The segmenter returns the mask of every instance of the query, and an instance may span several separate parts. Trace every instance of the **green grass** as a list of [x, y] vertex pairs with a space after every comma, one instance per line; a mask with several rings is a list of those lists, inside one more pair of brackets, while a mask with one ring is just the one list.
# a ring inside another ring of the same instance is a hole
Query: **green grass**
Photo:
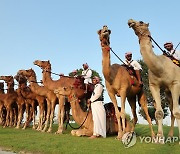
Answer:
[[[137, 135], [137, 141], [134, 146], [129, 148], [125, 148], [121, 141], [115, 139], [116, 136], [108, 136], [104, 139], [100, 138], [92, 140], [85, 137], [79, 137], [71, 136], [70, 132], [71, 128], [68, 127], [68, 130], [65, 131], [64, 134], [58, 135], [54, 134], [55, 130], [57, 130], [57, 125], [53, 125], [53, 133], [49, 134], [50, 133], [42, 133], [37, 131], [30, 128], [23, 130], [21, 129], [17, 130], [13, 128], [4, 128], [0, 127], [0, 147], [3, 147], [5, 149], [10, 149], [13, 151], [17, 152], [21, 151], [35, 153], [79, 153], [106, 153], [104, 154], [114, 153], [137, 154], [135, 153], [144, 154], [157, 154], [161, 153], [166, 154], [176, 154], [180, 153], [180, 147], [179, 142], [162, 144], [146, 143], [145, 142], [141, 143], [140, 140], [140, 136], [150, 136], [149, 128], [148, 125], [143, 125], [137, 124], [135, 131]], [[169, 128], [168, 126], [163, 126], [165, 135], [166, 136], [168, 132]], [[178, 130], [176, 126], [174, 136], [178, 136]], [[158, 126], [153, 126], [156, 131]]]

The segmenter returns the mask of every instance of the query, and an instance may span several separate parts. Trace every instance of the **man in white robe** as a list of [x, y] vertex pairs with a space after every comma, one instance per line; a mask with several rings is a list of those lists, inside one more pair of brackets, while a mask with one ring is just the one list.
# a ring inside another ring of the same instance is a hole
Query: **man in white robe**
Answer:
[[100, 137], [106, 138], [106, 114], [105, 109], [103, 103], [103, 99], [102, 95], [103, 91], [103, 87], [100, 83], [100, 81], [99, 77], [94, 77], [92, 82], [95, 86], [94, 85], [94, 90], [91, 97], [89, 101], [90, 104], [91, 102], [91, 107], [93, 119], [94, 125], [93, 131], [93, 135], [90, 138], [92, 139]]
[[83, 63], [83, 67], [82, 76], [84, 77], [84, 81], [85, 87], [86, 88], [85, 93], [87, 93], [87, 87], [89, 83], [92, 83], [92, 78], [91, 80], [92, 72], [92, 71], [89, 67], [87, 63], [85, 63], [84, 65]]

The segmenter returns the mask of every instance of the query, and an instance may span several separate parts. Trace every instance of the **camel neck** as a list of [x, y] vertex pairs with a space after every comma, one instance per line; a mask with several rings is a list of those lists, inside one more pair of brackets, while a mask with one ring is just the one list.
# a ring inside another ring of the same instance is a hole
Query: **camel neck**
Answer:
[[106, 47], [102, 47], [102, 68], [103, 74], [106, 80], [109, 81], [110, 81], [110, 75], [109, 77], [110, 71], [110, 64], [111, 66], [110, 62], [111, 64], [110, 59], [110, 47], [108, 46], [104, 46]]
[[70, 102], [72, 110], [72, 115], [77, 124], [82, 124], [82, 121], [83, 123], [87, 115], [87, 112], [85, 112], [81, 109], [78, 99], [74, 100], [71, 101], [73, 102]]
[[148, 37], [143, 37], [143, 40], [141, 37], [140, 44], [140, 50], [144, 61], [149, 69], [155, 74], [158, 74], [156, 73], [161, 72], [162, 68], [163, 69], [162, 67], [163, 66], [158, 64], [162, 62], [161, 61], [159, 57], [160, 56], [155, 55], [155, 53], [154, 53], [152, 48], [152, 44], [149, 37], [147, 36]]

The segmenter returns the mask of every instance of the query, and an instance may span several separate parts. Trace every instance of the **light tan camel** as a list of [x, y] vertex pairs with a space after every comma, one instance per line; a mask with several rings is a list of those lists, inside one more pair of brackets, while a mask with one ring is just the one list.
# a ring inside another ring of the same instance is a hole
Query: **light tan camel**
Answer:
[[26, 70], [20, 70], [19, 69], [18, 74], [21, 74], [26, 77], [30, 84], [30, 89], [31, 87], [32, 92], [36, 93], [38, 95], [46, 97], [47, 103], [47, 113], [45, 125], [43, 131], [44, 132], [45, 132], [48, 126], [49, 121], [50, 119], [50, 124], [49, 128], [47, 132], [51, 132], [52, 130], [52, 125], [54, 116], [54, 112], [56, 103], [58, 103], [57, 97], [56, 96], [54, 92], [43, 86], [38, 85], [36, 77], [36, 74], [33, 69], [30, 69]]
[[153, 97], [156, 103], [156, 109], [155, 116], [158, 121], [158, 134], [156, 134], [160, 137], [163, 137], [163, 130], [162, 126], [163, 120], [163, 116], [164, 114], [161, 105], [160, 91], [160, 87], [163, 87], [167, 89], [166, 94], [169, 90], [169, 99], [173, 100], [169, 102], [170, 104], [170, 110], [172, 109], [173, 114], [177, 121], [179, 130], [179, 138], [180, 136], [180, 111], [179, 107], [180, 85], [180, 77], [179, 79], [180, 73], [180, 68], [173, 63], [169, 58], [164, 55], [157, 55], [153, 52], [151, 40], [149, 36], [151, 36], [150, 32], [148, 28], [149, 24], [147, 24], [141, 21], [139, 22], [132, 19], [131, 18], [128, 22], [129, 27], [131, 27], [134, 31], [137, 36], [138, 36], [139, 40], [140, 47], [140, 51], [144, 61], [149, 69], [149, 86]]
[[[149, 125], [151, 132], [152, 137], [154, 136], [154, 132], [153, 132], [151, 120], [148, 113], [146, 96], [145, 95], [143, 91], [143, 89], [139, 84], [136, 78], [134, 78], [135, 83], [138, 83], [135, 85], [131, 85], [132, 77], [127, 70], [126, 67], [116, 64], [111, 65], [110, 60], [110, 34], [111, 32], [106, 25], [102, 27], [104, 28], [98, 31], [99, 37], [101, 43], [102, 51], [102, 69], [108, 94], [110, 98], [114, 105], [115, 109], [116, 116], [118, 120], [118, 134], [117, 139], [121, 139], [125, 131], [125, 101], [127, 97], [127, 99], [130, 105], [132, 111], [133, 117], [133, 124], [132, 131], [134, 131], [135, 125], [137, 121], [136, 108], [136, 96], [138, 99], [138, 101], [141, 106], [145, 112]], [[116, 96], [120, 96], [121, 98], [121, 111], [118, 110], [117, 99], [116, 101]], [[120, 116], [122, 119], [122, 127], [120, 121], [120, 120]]]
[[[33, 121], [33, 129], [35, 129], [35, 112], [37, 105], [39, 105], [39, 112], [40, 110], [39, 117], [39, 123], [37, 129], [37, 130], [41, 131], [42, 130], [43, 122], [44, 115], [46, 115], [45, 110], [45, 97], [38, 95], [32, 92], [30, 88], [27, 86], [25, 85], [27, 84], [22, 84], [21, 87], [21, 93], [23, 97], [27, 99], [31, 99], [33, 101], [29, 102], [33, 104], [30, 105], [32, 105]], [[27, 81], [25, 77], [21, 75], [20, 76], [17, 72], [17, 75], [15, 77], [16, 80], [20, 82], [21, 80], [25, 80]], [[28, 116], [29, 116], [29, 113], [25, 114]], [[36, 105], [36, 100], [38, 104]], [[26, 122], [25, 125], [24, 127], [26, 127]]]
[[[42, 82], [43, 80], [43, 85], [54, 92], [54, 90], [60, 87], [66, 87], [75, 84], [75, 83], [77, 79], [73, 77], [63, 76], [59, 77], [61, 78], [57, 80], [52, 80], [51, 75], [51, 66], [50, 61], [43, 61], [38, 60], [34, 61], [34, 64], [40, 67], [43, 71], [43, 77]], [[64, 107], [65, 97], [61, 95], [57, 95], [59, 101], [59, 105], [58, 120], [59, 125], [58, 129], [59, 130], [55, 133], [60, 134], [63, 132], [63, 127], [64, 111]], [[79, 97], [85, 97], [85, 94], [83, 94]]]
[[[92, 112], [93, 111], [89, 110], [89, 114], [87, 111], [83, 111], [81, 107], [80, 106], [78, 96], [80, 93], [84, 93], [86, 91], [81, 88], [76, 88], [72, 86], [68, 86], [70, 87], [61, 87], [55, 90], [55, 93], [58, 95], [63, 95], [68, 97], [68, 99], [70, 102], [72, 110], [72, 114], [73, 118], [76, 122], [78, 124], [81, 126], [82, 125], [81, 129], [73, 130], [71, 132], [72, 135], [81, 136], [89, 136], [93, 135], [93, 127]], [[115, 117], [115, 115], [113, 104], [111, 107], [111, 104], [106, 104], [107, 108], [108, 107], [112, 109], [108, 112], [110, 113], [105, 115], [107, 115], [106, 122], [106, 126], [107, 134], [113, 134], [118, 132], [118, 126]], [[131, 131], [131, 127], [130, 122], [126, 120], [126, 123], [125, 132], [129, 132]]]
[[17, 98], [17, 94], [14, 90], [14, 81], [13, 76], [0, 76], [0, 80], [4, 80], [6, 82], [7, 86], [7, 93], [5, 94], [1, 94], [0, 96], [0, 100], [4, 102], [4, 107], [5, 107], [7, 112], [6, 117], [6, 121], [4, 125], [4, 127], [9, 126], [11, 126], [16, 125], [17, 119], [17, 103], [16, 105]]

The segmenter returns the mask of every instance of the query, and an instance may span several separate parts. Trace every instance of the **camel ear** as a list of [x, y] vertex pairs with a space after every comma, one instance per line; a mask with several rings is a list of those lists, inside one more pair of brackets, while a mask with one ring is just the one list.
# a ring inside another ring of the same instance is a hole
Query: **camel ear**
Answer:
[[149, 27], [149, 23], [147, 23], [148, 28]]
[[101, 33], [101, 29], [96, 32], [100, 35]]
[[111, 34], [111, 30], [108, 30], [109, 34]]

